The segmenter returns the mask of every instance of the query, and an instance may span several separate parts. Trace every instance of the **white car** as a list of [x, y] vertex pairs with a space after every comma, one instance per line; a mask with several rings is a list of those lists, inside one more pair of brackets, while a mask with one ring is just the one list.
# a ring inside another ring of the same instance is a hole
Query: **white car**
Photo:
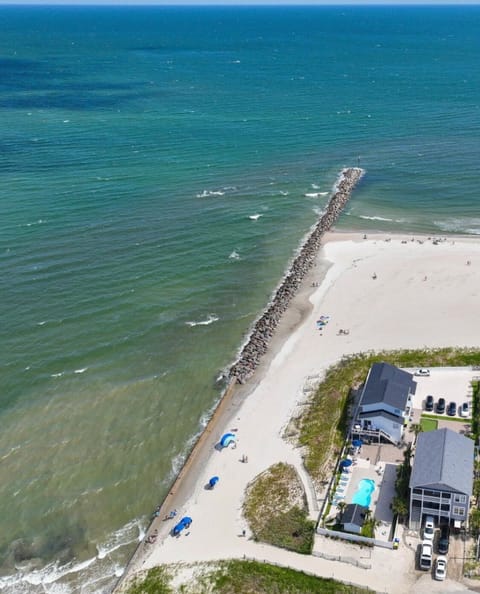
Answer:
[[441, 581], [445, 580], [446, 577], [447, 559], [445, 556], [438, 556], [436, 562], [435, 567], [435, 571], [434, 575], [435, 579]]
[[433, 547], [431, 541], [423, 541], [421, 545], [420, 552], [420, 557], [419, 564], [421, 570], [429, 570], [432, 565], [432, 559]]
[[415, 376], [422, 376], [426, 377], [430, 376], [430, 371], [429, 369], [425, 369], [421, 368], [423, 369], [417, 369], [414, 373]]
[[425, 541], [433, 541], [434, 536], [435, 528], [434, 520], [432, 516], [427, 516], [426, 519], [424, 529], [424, 534], [423, 536]]

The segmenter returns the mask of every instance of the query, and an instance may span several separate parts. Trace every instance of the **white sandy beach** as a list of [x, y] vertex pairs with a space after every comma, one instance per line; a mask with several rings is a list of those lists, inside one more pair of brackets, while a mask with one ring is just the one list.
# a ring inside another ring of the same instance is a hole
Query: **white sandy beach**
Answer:
[[[217, 428], [210, 436], [210, 456], [193, 470], [197, 482], [185, 501], [176, 501], [179, 517], [186, 514], [193, 518], [192, 528], [178, 538], [169, 537], [170, 522], [161, 523], [157, 543], [144, 546], [144, 553], [130, 570], [144, 569], [163, 563], [194, 562], [247, 556], [279, 563], [328, 577], [333, 577], [393, 593], [406, 591], [404, 571], [392, 551], [375, 549], [371, 559], [383, 570], [373, 571], [309, 556], [303, 556], [256, 543], [248, 539], [248, 527], [240, 514], [246, 485], [268, 467], [280, 461], [289, 462], [297, 468], [306, 488], [311, 517], [317, 519], [319, 505], [308, 478], [302, 468], [301, 453], [282, 438], [283, 431], [296, 407], [303, 398], [305, 383], [313, 376], [320, 376], [326, 368], [347, 354], [370, 350], [451, 346], [478, 346], [480, 335], [480, 240], [456, 237], [435, 243], [424, 237], [389, 236], [372, 235], [363, 240], [363, 234], [334, 234], [327, 236], [319, 257], [331, 263], [325, 279], [315, 278], [315, 268], [306, 283], [321, 281], [310, 297], [313, 308], [275, 354], [264, 372], [252, 379], [250, 391], [235, 417]], [[219, 451], [214, 447], [224, 432], [237, 429], [238, 448]], [[330, 321], [321, 333], [317, 328], [316, 321], [322, 315], [330, 315]], [[205, 485], [213, 474], [221, 478], [214, 490], [206, 490]], [[248, 455], [248, 463], [239, 462], [243, 454]], [[348, 330], [348, 334], [338, 335], [339, 329]], [[245, 528], [247, 539], [240, 536]]]

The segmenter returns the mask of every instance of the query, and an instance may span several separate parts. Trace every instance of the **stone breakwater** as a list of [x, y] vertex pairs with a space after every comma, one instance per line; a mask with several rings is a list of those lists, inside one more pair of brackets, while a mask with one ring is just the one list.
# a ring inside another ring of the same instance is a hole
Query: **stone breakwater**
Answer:
[[292, 263], [281, 284], [275, 293], [269, 306], [255, 324], [251, 332], [249, 339], [243, 348], [238, 359], [229, 370], [229, 379], [235, 379], [239, 383], [244, 383], [253, 373], [257, 367], [262, 356], [267, 350], [269, 342], [283, 314], [299, 287], [304, 277], [312, 266], [321, 244], [321, 240], [324, 233], [331, 229], [349, 199], [351, 192], [364, 174], [364, 170], [360, 168], [347, 168], [342, 170], [326, 209], [303, 244], [298, 254]]

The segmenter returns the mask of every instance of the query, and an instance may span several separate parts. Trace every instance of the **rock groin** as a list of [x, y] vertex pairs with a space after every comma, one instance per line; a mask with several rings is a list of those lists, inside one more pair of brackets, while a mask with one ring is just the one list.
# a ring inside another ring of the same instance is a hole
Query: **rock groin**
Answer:
[[256, 322], [251, 332], [249, 339], [243, 348], [238, 359], [231, 367], [229, 371], [229, 379], [235, 379], [239, 383], [244, 383], [253, 373], [257, 367], [262, 356], [267, 350], [269, 342], [283, 314], [299, 287], [304, 277], [312, 266], [321, 244], [321, 240], [324, 233], [330, 230], [348, 201], [352, 191], [365, 172], [360, 168], [347, 168], [342, 170], [326, 209], [303, 244], [298, 254], [293, 261], [282, 282], [276, 291], [271, 302], [265, 311]]

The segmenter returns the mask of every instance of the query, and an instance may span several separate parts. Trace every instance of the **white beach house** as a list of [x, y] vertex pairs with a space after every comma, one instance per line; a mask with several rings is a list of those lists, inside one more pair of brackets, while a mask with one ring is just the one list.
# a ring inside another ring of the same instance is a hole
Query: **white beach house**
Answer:
[[372, 365], [361, 393], [359, 404], [352, 428], [352, 434], [365, 439], [385, 440], [394, 443], [398, 443], [402, 441], [405, 419], [409, 414], [412, 406], [411, 397], [416, 391], [416, 383], [411, 374], [387, 363], [383, 362]]

